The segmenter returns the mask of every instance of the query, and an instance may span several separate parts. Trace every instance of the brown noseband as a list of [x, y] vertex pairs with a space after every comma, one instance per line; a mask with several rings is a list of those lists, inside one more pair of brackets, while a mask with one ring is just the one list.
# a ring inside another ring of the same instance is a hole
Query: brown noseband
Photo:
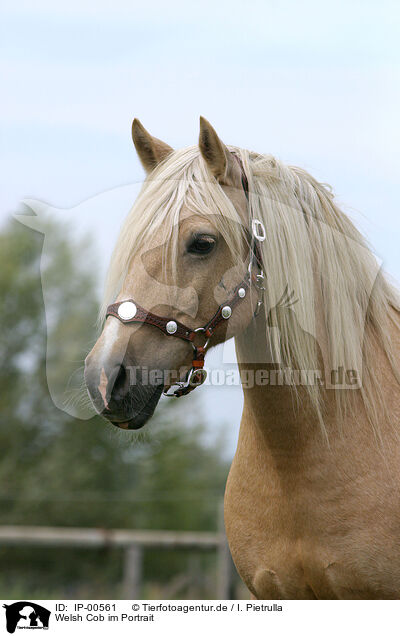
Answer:
[[[259, 290], [263, 289], [264, 276], [262, 270], [262, 262], [258, 242], [265, 240], [265, 229], [261, 221], [253, 218], [251, 226], [251, 234], [250, 257], [248, 271], [244, 278], [234, 290], [231, 299], [221, 304], [215, 314], [204, 326], [193, 329], [174, 319], [160, 316], [146, 310], [131, 299], [111, 304], [107, 307], [106, 317], [113, 316], [119, 319], [122, 323], [127, 324], [135, 322], [144, 323], [154, 326], [161, 330], [165, 335], [179, 338], [191, 343], [194, 350], [191, 369], [190, 369], [185, 382], [178, 382], [171, 386], [179, 386], [172, 393], [168, 393], [170, 387], [164, 390], [164, 394], [170, 397], [180, 397], [187, 394], [205, 382], [207, 373], [204, 367], [204, 358], [209, 341], [217, 327], [230, 318], [233, 308], [244, 299], [251, 284], [255, 284]], [[238, 161], [241, 168], [241, 177], [243, 189], [248, 200], [248, 182], [239, 157], [234, 155]], [[201, 347], [193, 343], [198, 334], [203, 334], [205, 341]], [[255, 316], [259, 310], [262, 302], [260, 298], [257, 303]], [[259, 273], [255, 274], [253, 270], [254, 265], [259, 268]]]
[[[231, 316], [233, 308], [245, 297], [250, 285], [250, 275], [249, 272], [239, 285], [235, 288], [232, 298], [221, 305], [208, 323], [202, 327], [193, 329], [174, 319], [159, 316], [146, 310], [132, 300], [118, 302], [110, 305], [107, 309], [106, 316], [114, 316], [125, 324], [136, 322], [146, 323], [160, 329], [165, 335], [179, 338], [191, 342], [194, 351], [191, 368], [186, 383], [177, 383], [179, 387], [171, 394], [164, 392], [167, 396], [178, 397], [185, 395], [204, 382], [207, 374], [203, 367], [205, 354], [209, 341], [217, 327]], [[198, 334], [202, 334], [206, 340], [202, 346], [195, 345], [194, 340]]]

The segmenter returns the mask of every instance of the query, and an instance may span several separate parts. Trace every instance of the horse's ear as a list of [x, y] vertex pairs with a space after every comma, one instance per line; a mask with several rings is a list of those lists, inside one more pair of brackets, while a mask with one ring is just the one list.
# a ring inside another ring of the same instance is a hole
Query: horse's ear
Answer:
[[150, 173], [158, 164], [169, 156], [174, 150], [167, 144], [156, 138], [151, 136], [138, 119], [134, 118], [132, 125], [132, 137], [135, 147], [146, 173]]
[[204, 118], [200, 116], [200, 123], [199, 146], [202, 157], [206, 162], [211, 172], [219, 182], [225, 183], [232, 164], [232, 157], [230, 152], [219, 138], [216, 132], [209, 122]]

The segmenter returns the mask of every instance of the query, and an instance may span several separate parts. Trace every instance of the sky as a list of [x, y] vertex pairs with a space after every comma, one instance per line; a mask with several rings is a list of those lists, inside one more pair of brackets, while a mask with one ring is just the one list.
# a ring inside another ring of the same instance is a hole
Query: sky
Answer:
[[[33, 2], [3, 0], [0, 23], [2, 100], [0, 106], [0, 224], [19, 208], [26, 197], [50, 203], [52, 210], [79, 228], [88, 229], [99, 252], [99, 272], [103, 276], [117, 232], [144, 176], [131, 141], [130, 128], [133, 117], [138, 117], [150, 132], [176, 148], [194, 144], [198, 139], [199, 115], [206, 116], [226, 143], [272, 154], [288, 163], [302, 166], [321, 181], [331, 183], [340, 204], [371, 242], [387, 271], [400, 281], [400, 223], [398, 186], [400, 135], [399, 31], [400, 13], [398, 2], [288, 0], [200, 2], [90, 2], [37, 0]], [[227, 429], [229, 453], [234, 447], [241, 411], [241, 391], [218, 387], [203, 387], [201, 402], [213, 428], [218, 422]], [[218, 366], [218, 352], [212, 355], [210, 365]]]

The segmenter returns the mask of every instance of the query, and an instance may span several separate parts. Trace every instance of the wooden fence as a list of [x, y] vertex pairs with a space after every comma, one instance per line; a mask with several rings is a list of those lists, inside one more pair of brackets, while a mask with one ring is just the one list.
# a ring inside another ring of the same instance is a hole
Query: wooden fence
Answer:
[[185, 532], [146, 530], [126, 530], [90, 528], [47, 527], [35, 526], [0, 526], [0, 545], [20, 545], [95, 548], [104, 547], [117, 547], [125, 549], [123, 588], [123, 596], [127, 599], [140, 599], [142, 579], [142, 558], [143, 550], [149, 548], [209, 550], [217, 550], [217, 562], [216, 585], [218, 599], [233, 599], [233, 565], [225, 534], [222, 528], [217, 533], [199, 532]]

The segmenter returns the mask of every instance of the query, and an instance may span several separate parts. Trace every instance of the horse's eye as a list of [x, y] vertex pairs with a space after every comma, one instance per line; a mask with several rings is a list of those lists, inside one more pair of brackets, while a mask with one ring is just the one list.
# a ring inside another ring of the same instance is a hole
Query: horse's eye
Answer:
[[196, 237], [192, 240], [187, 249], [188, 253], [195, 254], [204, 255], [210, 253], [214, 247], [216, 242], [214, 238], [203, 236], [199, 236], [201, 237]]

